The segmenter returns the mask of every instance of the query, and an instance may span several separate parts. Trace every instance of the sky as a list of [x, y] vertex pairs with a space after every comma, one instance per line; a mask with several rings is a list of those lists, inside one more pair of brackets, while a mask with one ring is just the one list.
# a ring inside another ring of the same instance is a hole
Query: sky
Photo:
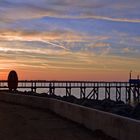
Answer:
[[10, 70], [16, 70], [20, 79], [33, 80], [37, 79], [40, 80], [85, 80], [108, 81], [127, 81], [129, 78], [129, 73], [131, 69], [132, 71], [133, 78], [136, 78], [138, 74], [140, 74], [140, 14], [139, 10], [140, 8], [140, 0], [116, 0], [118, 1], [110, 0], [23, 0], [0, 0], [0, 79], [5, 80]]

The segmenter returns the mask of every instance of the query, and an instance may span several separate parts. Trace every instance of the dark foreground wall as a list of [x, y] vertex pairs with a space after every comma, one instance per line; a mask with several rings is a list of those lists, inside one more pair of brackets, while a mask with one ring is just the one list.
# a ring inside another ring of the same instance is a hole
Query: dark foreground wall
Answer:
[[26, 105], [30, 106], [44, 109], [48, 109], [64, 117], [81, 124], [90, 129], [94, 131], [94, 130], [99, 129], [103, 131], [107, 134], [120, 140], [138, 140], [140, 137], [140, 121], [131, 119], [129, 118], [123, 117], [116, 115], [100, 111], [77, 105], [62, 101], [54, 99], [40, 97], [30, 96], [15, 94], [6, 93], [2, 92], [4, 93], [0, 93], [0, 100], [14, 103], [24, 105]]

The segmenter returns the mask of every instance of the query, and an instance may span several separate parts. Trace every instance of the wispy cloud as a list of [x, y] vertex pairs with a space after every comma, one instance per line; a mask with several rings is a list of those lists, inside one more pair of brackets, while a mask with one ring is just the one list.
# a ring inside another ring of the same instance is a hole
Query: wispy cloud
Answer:
[[117, 22], [123, 22], [136, 23], [140, 23], [140, 19], [135, 19], [121, 18], [114, 18], [109, 16], [105, 16], [91, 15], [84, 15], [82, 16], [76, 17], [74, 18], [85, 19], [94, 19], [103, 20]]
[[[76, 43], [77, 42], [81, 43], [85, 43], [101, 41], [106, 40], [110, 38], [109, 36], [94, 36], [81, 33], [79, 33], [72, 31], [53, 31], [44, 32], [32, 31], [12, 30], [8, 30], [8, 29], [6, 30], [1, 30], [0, 32], [1, 32], [0, 36], [0, 40], [7, 41], [24, 41], [26, 42], [35, 41], [33, 42], [37, 41], [41, 43], [41, 42], [52, 46], [58, 48], [62, 49], [67, 50], [71, 49], [68, 44]], [[98, 43], [99, 44], [94, 44], [97, 46], [105, 45], [105, 44]], [[63, 43], [61, 42], [67, 42], [67, 46]], [[110, 44], [106, 44], [107, 45], [109, 45]]]
[[[114, 7], [119, 7], [122, 9], [126, 9], [125, 8], [127, 9], [128, 5], [130, 8], [130, 4], [127, 3], [127, 7], [121, 7], [119, 5], [115, 3], [114, 5], [109, 3], [110, 2], [93, 1], [89, 0], [85, 2], [83, 0], [82, 2], [78, 0], [74, 1], [69, 1], [59, 0], [50, 2], [41, 0], [39, 3], [35, 1], [36, 2], [30, 1], [21, 2], [23, 1], [18, 2], [8, 2], [11, 4], [7, 4], [0, 6], [0, 17], [1, 21], [17, 21], [21, 20], [34, 19], [46, 17], [66, 18], [69, 19], [90, 19], [103, 20], [117, 22], [123, 22], [136, 23], [140, 23], [140, 18], [129, 18], [128, 16], [124, 17], [121, 16], [118, 10], [118, 14], [119, 13], [117, 17], [113, 17], [115, 16], [111, 13], [116, 13], [117, 11], [115, 10], [114, 12]], [[98, 10], [96, 9], [101, 9], [101, 11], [106, 11], [107, 8], [109, 8], [111, 11], [104, 14], [105, 12], [98, 13]], [[72, 9], [76, 10], [75, 11], [75, 13], [72, 13]], [[126, 13], [126, 10], [122, 11]], [[108, 4], [109, 6], [113, 6], [112, 7], [108, 7]], [[121, 14], [124, 15], [124, 13]]]
[[139, 53], [139, 50], [136, 49], [131, 47], [125, 47], [122, 49], [124, 53]]
[[88, 71], [126, 71], [133, 67], [135, 69], [140, 70], [139, 63], [139, 54], [140, 50], [139, 46], [140, 42], [140, 19], [139, 10], [140, 4], [139, 0], [132, 1], [134, 0], [123, 1], [121, 0], [110, 2], [110, 0], [60, 0], [21, 0], [1, 0], [0, 3], [0, 65], [1, 69], [19, 68], [20, 70], [35, 71], [40, 71], [46, 69], [51, 71], [61, 69], [60, 74], [66, 70], [72, 70], [85, 71], [87, 75]]
[[112, 45], [110, 43], [102, 42], [97, 42], [87, 45], [91, 48], [99, 48], [110, 47]]

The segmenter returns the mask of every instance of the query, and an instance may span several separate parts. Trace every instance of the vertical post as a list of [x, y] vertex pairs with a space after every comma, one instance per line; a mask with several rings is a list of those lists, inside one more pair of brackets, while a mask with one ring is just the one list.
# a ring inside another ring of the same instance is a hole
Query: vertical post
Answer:
[[31, 92], [36, 92], [36, 87], [37, 89], [36, 85], [36, 81], [31, 81]]
[[105, 99], [110, 99], [110, 82], [108, 86], [106, 82], [105, 91]]
[[116, 101], [120, 101], [121, 99], [121, 86], [117, 86], [116, 84]]
[[50, 82], [49, 85], [49, 91], [50, 95], [54, 95], [55, 93], [55, 91], [54, 82]]
[[99, 98], [99, 83], [97, 83], [96, 94], [96, 98], [94, 99], [98, 100]]
[[130, 70], [129, 77], [130, 81], [132, 77], [132, 70]]
[[34, 91], [36, 94], [36, 80], [34, 83]]
[[129, 82], [129, 86], [126, 86], [126, 103], [129, 103], [130, 105], [131, 101], [131, 84]]
[[139, 85], [137, 84], [135, 84], [133, 90], [133, 99], [135, 104], [139, 103], [139, 102], [140, 98], [139, 100], [140, 94]]
[[138, 103], [140, 103], [140, 84], [138, 87]]
[[83, 87], [83, 83], [81, 83], [80, 92], [80, 99], [84, 98], [85, 100], [86, 89], [85, 84], [85, 82]]
[[66, 96], [71, 96], [71, 83], [67, 83], [66, 81]]
[[31, 81], [31, 92], [33, 92], [33, 81]]

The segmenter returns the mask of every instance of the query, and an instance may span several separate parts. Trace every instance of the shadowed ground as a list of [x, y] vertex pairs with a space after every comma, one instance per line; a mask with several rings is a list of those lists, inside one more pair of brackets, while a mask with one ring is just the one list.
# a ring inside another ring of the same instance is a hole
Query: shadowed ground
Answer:
[[94, 131], [94, 133], [82, 127], [77, 124], [70, 121], [64, 119], [54, 114], [49, 111], [45, 111], [37, 109], [30, 108], [18, 105], [9, 104], [9, 103], [0, 102], [0, 139], [5, 140], [103, 140], [107, 139], [109, 140], [107, 136], [106, 137], [99, 135], [101, 134], [97, 135]]

